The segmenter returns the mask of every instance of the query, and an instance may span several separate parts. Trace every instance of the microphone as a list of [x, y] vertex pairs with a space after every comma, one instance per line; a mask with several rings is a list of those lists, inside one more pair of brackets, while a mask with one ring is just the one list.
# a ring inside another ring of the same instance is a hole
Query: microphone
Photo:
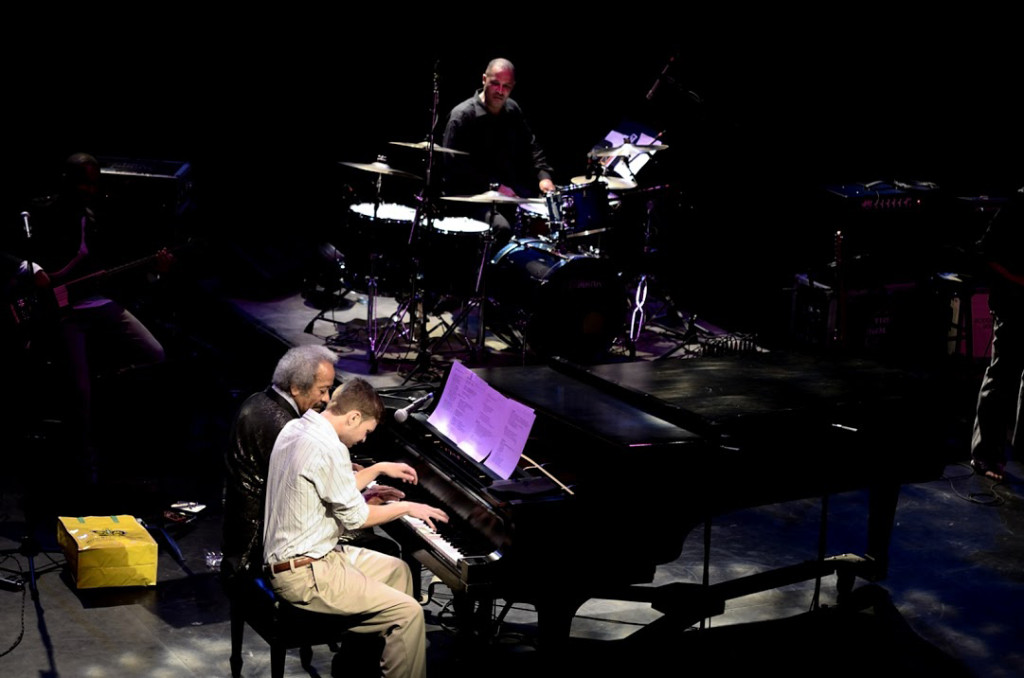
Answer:
[[410, 413], [417, 411], [428, 405], [432, 400], [435, 395], [431, 392], [415, 400], [404, 408], [395, 411], [394, 418], [398, 423], [402, 423], [406, 421]]
[[668, 61], [656, 79], [646, 96], [647, 101], [652, 101], [663, 77], [666, 76], [676, 57], [674, 54]]
[[24, 222], [24, 229], [26, 238], [31, 239], [31, 229], [29, 219], [30, 214], [26, 211], [22, 211], [21, 216]]

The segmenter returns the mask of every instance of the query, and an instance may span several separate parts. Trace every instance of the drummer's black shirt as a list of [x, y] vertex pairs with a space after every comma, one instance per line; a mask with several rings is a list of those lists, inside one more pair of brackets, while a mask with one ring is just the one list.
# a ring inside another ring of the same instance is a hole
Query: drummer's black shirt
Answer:
[[444, 186], [446, 195], [455, 196], [476, 195], [488, 191], [492, 183], [508, 186], [520, 197], [536, 197], [539, 193], [538, 183], [544, 179], [552, 179], [552, 171], [544, 152], [526, 121], [519, 105], [511, 98], [506, 99], [503, 109], [498, 114], [490, 114], [480, 99], [481, 89], [451, 110], [445, 131], [443, 146], [468, 153], [464, 155], [446, 154]]

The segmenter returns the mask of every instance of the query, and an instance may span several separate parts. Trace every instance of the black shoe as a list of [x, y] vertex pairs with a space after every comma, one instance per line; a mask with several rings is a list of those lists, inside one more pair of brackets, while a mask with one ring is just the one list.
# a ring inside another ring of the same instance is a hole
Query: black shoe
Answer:
[[1004, 479], [1004, 463], [992, 462], [976, 459], [972, 459], [970, 463], [972, 468], [976, 474], [986, 477], [992, 480], [1001, 481]]

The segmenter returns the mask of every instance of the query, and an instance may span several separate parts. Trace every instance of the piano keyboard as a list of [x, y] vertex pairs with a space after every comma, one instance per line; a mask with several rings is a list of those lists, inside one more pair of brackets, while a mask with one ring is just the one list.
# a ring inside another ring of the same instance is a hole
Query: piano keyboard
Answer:
[[429, 548], [444, 558], [454, 566], [457, 566], [463, 555], [449, 542], [432, 529], [423, 521], [417, 518], [406, 516], [402, 516], [401, 520], [409, 526], [417, 536], [426, 541]]
[[[480, 556], [468, 556], [444, 535], [437, 531], [433, 530], [422, 520], [409, 516], [403, 516], [399, 519], [404, 523], [421, 539], [426, 542], [427, 547], [442, 557], [457, 569], [460, 563], [468, 557], [478, 558]], [[494, 561], [501, 558], [501, 552], [496, 550], [483, 557], [486, 561]]]
[[[435, 522], [436, 531], [419, 519], [406, 516], [382, 525], [382, 529], [401, 545], [404, 558], [412, 557], [435, 574], [454, 591], [485, 588], [494, 582], [495, 568], [503, 558], [502, 546], [507, 540], [505, 517], [493, 509], [487, 499], [474, 491], [475, 478], [448, 467], [447, 454], [440, 454], [440, 463], [447, 467], [443, 470], [416, 447], [399, 438], [401, 443], [388, 450], [387, 460], [408, 463], [416, 469], [420, 481], [414, 485], [399, 483], [387, 477], [378, 477], [377, 482], [397, 487], [405, 493], [405, 500], [426, 504], [444, 510], [450, 519], [447, 523]], [[433, 452], [439, 447], [432, 435], [422, 446]], [[410, 427], [394, 427], [397, 434], [410, 435], [415, 431]]]

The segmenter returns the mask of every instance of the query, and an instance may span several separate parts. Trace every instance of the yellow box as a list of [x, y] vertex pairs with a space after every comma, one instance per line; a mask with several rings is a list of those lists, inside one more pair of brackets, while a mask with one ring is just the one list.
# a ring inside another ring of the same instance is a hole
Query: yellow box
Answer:
[[64, 552], [69, 569], [79, 589], [104, 587], [135, 586], [152, 586], [156, 584], [158, 553], [157, 543], [137, 519], [129, 515], [112, 516], [58, 517], [58, 543]]

